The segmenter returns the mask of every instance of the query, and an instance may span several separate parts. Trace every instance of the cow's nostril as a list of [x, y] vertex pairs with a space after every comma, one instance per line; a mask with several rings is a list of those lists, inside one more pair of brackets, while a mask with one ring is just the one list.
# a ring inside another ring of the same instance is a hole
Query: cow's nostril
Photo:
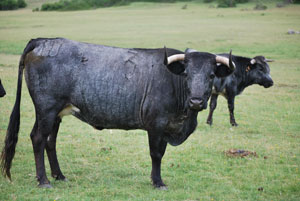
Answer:
[[201, 105], [203, 102], [203, 100], [196, 98], [191, 98], [190, 101], [191, 104], [196, 105]]
[[202, 110], [203, 108], [203, 100], [199, 98], [191, 98], [189, 102], [189, 105], [191, 109], [198, 110]]

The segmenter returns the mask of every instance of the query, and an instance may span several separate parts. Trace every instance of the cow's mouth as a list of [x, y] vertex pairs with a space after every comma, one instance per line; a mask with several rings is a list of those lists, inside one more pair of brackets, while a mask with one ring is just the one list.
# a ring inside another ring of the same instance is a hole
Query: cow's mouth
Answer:
[[272, 86], [273, 86], [273, 82], [267, 82], [269, 83], [265, 83], [263, 84], [264, 88], [268, 88]]
[[4, 97], [6, 94], [6, 92], [2, 92], [0, 95], [0, 97]]
[[268, 88], [272, 86], [273, 86], [273, 82], [268, 81], [268, 82], [257, 83], [260, 84], [258, 85], [265, 87], [263, 88]]

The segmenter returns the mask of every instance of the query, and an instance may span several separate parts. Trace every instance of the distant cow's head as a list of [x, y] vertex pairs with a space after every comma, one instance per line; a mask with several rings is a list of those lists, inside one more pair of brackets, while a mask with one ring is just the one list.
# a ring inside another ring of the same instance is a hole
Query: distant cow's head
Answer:
[[[213, 82], [215, 76], [220, 77], [227, 76], [233, 72], [235, 68], [235, 64], [232, 62], [231, 51], [229, 59], [221, 56], [217, 56], [213, 54], [186, 49], [185, 54], [179, 54], [173, 55], [168, 57], [165, 50], [165, 64], [171, 72], [180, 75], [185, 76], [188, 94], [187, 95], [186, 106], [193, 110], [200, 111], [207, 108], [207, 102], [211, 94]], [[225, 64], [223, 65], [217, 65], [217, 63]]]
[[1, 78], [0, 81], [0, 97], [4, 97], [6, 93], [3, 86], [1, 82]]
[[252, 79], [253, 83], [255, 83], [265, 87], [266, 88], [270, 87], [273, 85], [273, 81], [270, 75], [270, 70], [269, 66], [267, 62], [270, 62], [274, 60], [270, 60], [264, 58], [266, 57], [261, 56], [257, 56], [252, 59], [251, 60], [249, 65], [246, 70], [249, 74], [250, 79]]

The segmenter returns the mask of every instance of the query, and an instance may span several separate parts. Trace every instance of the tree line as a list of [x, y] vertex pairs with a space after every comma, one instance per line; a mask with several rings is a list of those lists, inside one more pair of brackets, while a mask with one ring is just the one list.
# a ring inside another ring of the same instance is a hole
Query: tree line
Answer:
[[[192, 1], [190, 0], [60, 0], [53, 3], [44, 3], [41, 8], [41, 11], [63, 11], [80, 10], [93, 9], [97, 8], [104, 7], [118, 6], [127, 5], [133, 2], [153, 2], [162, 3], [183, 2]], [[20, 8], [23, 8], [27, 6], [25, 0], [0, 0], [0, 10], [12, 10]], [[252, 0], [203, 0], [204, 3], [213, 3], [211, 2], [217, 3], [217, 7], [234, 7], [240, 3], [246, 3]], [[300, 3], [300, 0], [283, 0], [283, 3]], [[39, 11], [39, 8], [36, 8], [32, 11]], [[263, 2], [262, 0], [258, 2]]]

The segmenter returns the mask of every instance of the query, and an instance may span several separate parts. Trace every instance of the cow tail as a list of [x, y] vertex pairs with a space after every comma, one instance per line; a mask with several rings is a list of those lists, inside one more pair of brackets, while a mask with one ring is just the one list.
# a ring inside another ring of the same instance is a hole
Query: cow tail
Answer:
[[24, 61], [25, 57], [27, 53], [34, 49], [35, 45], [35, 40], [31, 40], [27, 45], [21, 57], [19, 64], [18, 80], [17, 87], [16, 98], [13, 110], [11, 114], [7, 131], [4, 144], [5, 144], [1, 154], [1, 170], [3, 175], [8, 177], [11, 181], [10, 167], [11, 168], [12, 161], [14, 157], [16, 145], [18, 140], [18, 135], [20, 124], [20, 105], [21, 99], [22, 81], [24, 66], [25, 68]]

